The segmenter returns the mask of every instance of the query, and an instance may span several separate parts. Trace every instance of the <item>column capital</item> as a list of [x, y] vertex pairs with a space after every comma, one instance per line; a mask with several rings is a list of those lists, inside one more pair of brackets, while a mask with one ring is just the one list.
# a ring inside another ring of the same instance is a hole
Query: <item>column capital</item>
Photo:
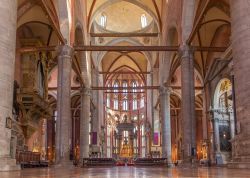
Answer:
[[159, 91], [160, 95], [170, 94], [172, 92], [172, 88], [170, 87], [160, 86]]
[[92, 89], [87, 87], [85, 87], [81, 89], [81, 94], [89, 96], [91, 96], [92, 92]]
[[186, 45], [182, 45], [179, 47], [178, 54], [180, 58], [189, 58], [191, 54], [195, 53], [194, 52], [194, 50], [191, 46], [184, 44]]
[[74, 53], [74, 48], [68, 45], [59, 45], [59, 47], [58, 45], [56, 49], [58, 56], [65, 56], [72, 57]]

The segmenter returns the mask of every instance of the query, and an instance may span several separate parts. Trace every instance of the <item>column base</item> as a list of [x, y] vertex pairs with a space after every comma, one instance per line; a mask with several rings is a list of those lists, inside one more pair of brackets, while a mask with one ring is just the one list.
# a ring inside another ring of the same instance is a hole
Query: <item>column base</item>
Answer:
[[[249, 151], [250, 143], [250, 134], [243, 134], [239, 135], [236, 135], [234, 139], [232, 141], [232, 161], [231, 161], [227, 164], [228, 166], [228, 168], [239, 168], [246, 169], [250, 168], [250, 149]], [[245, 126], [249, 128], [246, 129], [248, 129], [250, 128], [250, 124]]]
[[175, 167], [175, 164], [171, 162], [168, 162], [167, 165], [168, 168], [172, 168]]
[[16, 163], [16, 159], [8, 158], [1, 158], [0, 156], [0, 172], [3, 171], [17, 171], [21, 170], [21, 169], [20, 165], [17, 165]]
[[179, 164], [177, 164], [181, 167], [194, 168], [195, 168], [199, 166], [198, 160], [193, 158], [191, 158], [189, 159], [184, 160]]

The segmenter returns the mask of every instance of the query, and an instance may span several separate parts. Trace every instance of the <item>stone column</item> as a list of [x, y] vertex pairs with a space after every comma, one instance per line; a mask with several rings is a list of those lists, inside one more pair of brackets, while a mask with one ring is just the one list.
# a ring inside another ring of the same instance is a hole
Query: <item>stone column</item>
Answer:
[[[153, 143], [154, 141], [154, 135], [155, 133], [160, 134], [160, 123], [159, 118], [160, 120], [159, 115], [159, 108], [157, 106], [159, 91], [155, 90], [153, 90], [153, 103], [152, 107], [153, 113], [152, 129], [153, 127], [152, 132], [152, 138], [151, 136]], [[158, 85], [159, 83], [159, 69], [153, 69], [153, 85]]]
[[208, 128], [207, 123], [207, 103], [206, 99], [207, 99], [206, 95], [206, 91], [205, 88], [202, 92], [203, 104], [202, 119], [202, 125], [203, 135], [203, 139], [204, 141], [208, 139], [208, 133], [207, 126]]
[[89, 132], [90, 114], [90, 109], [91, 93], [91, 89], [87, 88], [84, 88], [81, 93], [81, 111], [80, 128], [80, 158], [88, 158], [89, 156]]
[[220, 153], [220, 143], [219, 128], [219, 119], [215, 118], [213, 118], [213, 122], [212, 120], [213, 124], [214, 139], [215, 153], [217, 153], [215, 154]]
[[72, 125], [71, 124], [71, 116], [72, 118], [71, 109], [71, 78], [72, 62], [73, 48], [67, 45], [63, 45], [58, 47], [58, 67], [57, 100], [57, 109], [56, 132], [56, 163], [58, 164], [62, 164], [66, 162], [69, 162], [70, 158], [71, 130]]
[[233, 141], [233, 164], [228, 165], [232, 167], [246, 168], [250, 168], [250, 120], [250, 89], [250, 79], [249, 81], [250, 69], [249, 71], [250, 65], [249, 57], [250, 51], [250, 14], [249, 7], [250, 9], [250, 4], [249, 0], [231, 0], [230, 2], [232, 22], [232, 44], [234, 65], [235, 85], [235, 91], [237, 123], [237, 132], [238, 132]]
[[196, 130], [195, 109], [195, 99], [194, 78], [194, 56], [193, 52], [190, 48], [189, 46], [185, 45], [181, 46], [180, 50], [181, 60], [181, 79], [182, 91], [181, 89], [182, 95], [182, 102], [181, 111], [183, 131], [182, 133], [183, 137], [183, 147], [184, 151], [183, 158], [184, 162], [191, 162], [191, 158], [196, 156]]
[[47, 126], [46, 128], [47, 124], [47, 119], [43, 118], [42, 119], [40, 122], [41, 122], [41, 153], [42, 151], [41, 158], [42, 160], [46, 160], [47, 156], [47, 151], [46, 153], [47, 145]]
[[171, 132], [171, 127], [170, 108], [170, 89], [165, 87], [161, 87], [160, 90], [160, 101], [161, 113], [162, 123], [161, 121], [162, 129], [162, 157], [166, 157], [168, 161], [168, 164], [172, 165], [172, 157]]
[[15, 170], [20, 169], [16, 164], [16, 160], [11, 158], [10, 153], [11, 129], [6, 128], [6, 118], [8, 117], [12, 118], [13, 93], [14, 75], [15, 66], [16, 42], [16, 31], [17, 25], [16, 27], [17, 15], [17, 0], [1, 0], [0, 3], [0, 34], [0, 67], [0, 127], [0, 160], [0, 171]]
[[[97, 136], [97, 141], [95, 145], [96, 148], [99, 148], [99, 140], [100, 128], [100, 124], [98, 114], [98, 109], [99, 105], [98, 100], [98, 91], [92, 91], [92, 100], [94, 104], [94, 106], [91, 112], [91, 117], [92, 115], [91, 122], [92, 120], [91, 130], [93, 134], [94, 132]], [[92, 76], [92, 82], [91, 82], [93, 86], [98, 86], [98, 70], [94, 69], [92, 69], [92, 73], [91, 78]], [[100, 110], [103, 111], [103, 109]], [[93, 147], [93, 142], [92, 145]]]

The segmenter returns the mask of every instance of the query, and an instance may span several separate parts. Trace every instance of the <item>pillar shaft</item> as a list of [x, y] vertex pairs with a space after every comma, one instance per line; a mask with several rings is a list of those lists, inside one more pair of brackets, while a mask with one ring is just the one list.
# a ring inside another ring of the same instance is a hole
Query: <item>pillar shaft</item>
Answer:
[[191, 116], [192, 128], [192, 139], [191, 137], [192, 143], [191, 141], [193, 152], [193, 156], [196, 155], [196, 123], [195, 106], [195, 91], [194, 74], [194, 51], [191, 50], [189, 51], [190, 55], [189, 61], [190, 61], [189, 69], [190, 85], [190, 106], [191, 110], [190, 112]]
[[189, 47], [184, 45], [185, 46], [182, 46], [180, 50], [181, 54], [181, 69], [182, 99], [182, 104], [181, 109], [182, 115], [182, 119], [183, 133], [182, 131], [183, 139], [183, 152], [184, 150], [183, 157], [184, 161], [190, 161], [191, 157], [196, 155], [196, 131], [195, 110], [195, 99], [194, 78], [194, 59], [193, 52]]
[[59, 163], [68, 162], [70, 159], [71, 133], [71, 126], [72, 128], [71, 121], [71, 99], [70, 95], [71, 91], [71, 77], [72, 63], [72, 59], [73, 49], [69, 46], [65, 45], [63, 46], [59, 46], [58, 51], [58, 80], [57, 99], [57, 112], [56, 129], [57, 127], [56, 134], [56, 162]]
[[83, 158], [88, 158], [89, 156], [89, 132], [90, 114], [90, 104], [91, 94], [91, 90], [87, 88], [84, 88], [81, 94], [81, 112], [80, 129], [80, 157]]
[[249, 0], [241, 0], [239, 1], [231, 0], [231, 4], [232, 30], [232, 43], [234, 66], [235, 88], [235, 92], [237, 123], [237, 134], [233, 142], [233, 161], [238, 162], [235, 166], [241, 167], [250, 168], [250, 131], [250, 104], [249, 100], [250, 92], [250, 79], [249, 81], [250, 69], [249, 71], [250, 65], [249, 57], [250, 51], [250, 10], [249, 12], [250, 5]]
[[47, 155], [46, 151], [47, 145], [47, 132], [48, 134], [47, 130], [47, 126], [46, 128], [47, 124], [47, 119], [42, 119], [41, 122], [41, 131], [40, 129], [41, 133], [41, 150], [42, 154], [41, 159], [44, 160], [45, 160]]
[[[160, 133], [159, 122], [159, 111], [156, 105], [157, 105], [158, 97], [157, 97], [159, 93], [159, 91], [155, 90], [153, 90], [153, 96], [152, 94], [153, 100], [153, 107], [152, 105], [153, 111], [152, 128], [152, 141], [154, 141], [154, 135], [155, 133], [159, 134]], [[153, 69], [153, 85], [158, 85], [159, 83], [159, 69]]]
[[163, 86], [160, 90], [160, 102], [161, 108], [162, 126], [162, 157], [167, 157], [169, 163], [172, 163], [172, 157], [171, 132], [171, 127], [170, 108], [170, 91], [168, 88], [164, 87]]
[[208, 128], [207, 121], [207, 102], [206, 98], [207, 100], [206, 93], [206, 89], [204, 89], [202, 93], [203, 102], [203, 106], [202, 119], [202, 124], [203, 136], [203, 140], [207, 140], [208, 138], [208, 130], [207, 126]]
[[[91, 98], [95, 106], [93, 108], [91, 112], [91, 121], [92, 125], [91, 126], [91, 130], [94, 135], [96, 135], [96, 143], [91, 143], [92, 145], [96, 145], [95, 147], [99, 146], [99, 139], [100, 127], [100, 123], [98, 115], [99, 110], [97, 108], [99, 107], [98, 98], [98, 91], [92, 91], [92, 98]], [[95, 86], [98, 86], [98, 74], [99, 74], [97, 70], [96, 69], [92, 69], [92, 73], [91, 75], [92, 79], [91, 84]], [[103, 111], [102, 109], [99, 111]]]
[[213, 123], [213, 127], [214, 137], [215, 141], [214, 139], [215, 148], [215, 152], [217, 153], [220, 153], [220, 143], [219, 128], [219, 120], [216, 118], [214, 118]]
[[0, 32], [0, 64], [0, 122], [0, 147], [1, 145], [0, 154], [0, 171], [10, 170], [17, 169], [15, 160], [10, 158], [11, 129], [6, 128], [6, 118], [8, 117], [12, 118], [13, 91], [14, 77], [15, 62], [15, 58], [16, 50], [15, 52], [16, 42], [16, 37], [17, 5], [17, 0], [1, 0], [0, 3]]

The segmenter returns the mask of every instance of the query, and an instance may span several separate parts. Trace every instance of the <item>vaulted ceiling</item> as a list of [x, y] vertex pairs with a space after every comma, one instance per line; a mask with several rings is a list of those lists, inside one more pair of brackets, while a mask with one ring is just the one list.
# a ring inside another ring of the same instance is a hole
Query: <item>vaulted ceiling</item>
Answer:
[[[231, 42], [230, 37], [231, 39], [231, 33], [230, 6], [229, 0], [198, 0], [197, 3], [197, 8], [195, 20], [195, 23], [198, 23], [197, 28], [195, 29], [192, 41], [192, 45], [199, 46], [209, 46], [224, 47], [228, 47]], [[196, 68], [204, 79], [209, 74], [210, 70], [209, 70], [217, 58], [221, 58], [221, 53], [213, 52], [196, 52], [195, 54], [196, 64]], [[201, 9], [205, 9], [204, 15], [199, 16]], [[199, 18], [200, 17], [200, 22]]]
[[[113, 27], [116, 29], [119, 28], [119, 21], [116, 21], [118, 17], [123, 23], [123, 25], [128, 23], [125, 22], [128, 22], [132, 24], [138, 24], [138, 20], [139, 14], [144, 13], [155, 20], [160, 28], [161, 26], [161, 14], [162, 0], [122, 0], [124, 1], [118, 0], [88, 0], [87, 2], [88, 22], [90, 28], [92, 26], [91, 25], [94, 21], [98, 19], [98, 15], [102, 14], [101, 13], [106, 11], [108, 14], [109, 18], [111, 22], [110, 26], [108, 26], [108, 29]], [[126, 15], [128, 18], [124, 19]], [[112, 23], [112, 21], [114, 22], [116, 23]], [[114, 27], [114, 25], [118, 25], [116, 26]], [[127, 29], [123, 29], [124, 31]]]
[[102, 62], [102, 69], [104, 73], [103, 77], [105, 81], [107, 81], [116, 78], [116, 79], [120, 78], [127, 79], [141, 79], [145, 84], [146, 80], [147, 74], [142, 74], [148, 70], [148, 61], [146, 57], [143, 53], [139, 52], [109, 52], [103, 57]]

